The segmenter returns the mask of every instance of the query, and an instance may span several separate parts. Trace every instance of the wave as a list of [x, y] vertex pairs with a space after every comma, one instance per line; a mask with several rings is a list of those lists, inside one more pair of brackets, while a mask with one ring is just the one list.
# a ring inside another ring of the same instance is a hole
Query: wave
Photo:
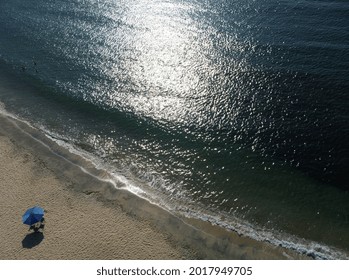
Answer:
[[[156, 176], [152, 173], [145, 173], [139, 178], [132, 177], [134, 173], [127, 169], [115, 171], [115, 166], [110, 165], [97, 156], [82, 149], [73, 144], [71, 139], [66, 139], [56, 134], [49, 131], [44, 127], [34, 127], [29, 123], [6, 111], [4, 104], [0, 102], [0, 113], [5, 116], [24, 123], [34, 129], [39, 129], [47, 137], [71, 153], [82, 158], [90, 164], [103, 175], [96, 175], [90, 172], [83, 166], [78, 166], [83, 172], [102, 182], [106, 182], [112, 184], [115, 188], [126, 190], [150, 202], [179, 217], [185, 217], [191, 219], [199, 219], [235, 232], [242, 236], [248, 237], [257, 241], [266, 242], [292, 250], [315, 259], [349, 259], [348, 255], [339, 249], [316, 242], [297, 237], [286, 233], [282, 233], [276, 230], [270, 231], [221, 211], [213, 210], [208, 206], [196, 201], [190, 200], [190, 197], [183, 191], [178, 191], [178, 186], [175, 195], [171, 186], [166, 186], [166, 181], [162, 179], [159, 175]], [[51, 150], [53, 153], [74, 165], [78, 164]], [[31, 134], [30, 136], [43, 145], [50, 149], [51, 148]], [[161, 191], [157, 191], [156, 185], [161, 185]], [[168, 193], [164, 193], [164, 189], [168, 189]], [[23, 131], [18, 125], [17, 127]]]

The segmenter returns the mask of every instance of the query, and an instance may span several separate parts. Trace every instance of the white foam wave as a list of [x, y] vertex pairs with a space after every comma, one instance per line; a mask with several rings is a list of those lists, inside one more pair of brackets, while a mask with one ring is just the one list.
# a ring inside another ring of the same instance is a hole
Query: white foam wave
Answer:
[[[111, 183], [115, 188], [124, 189], [172, 213], [186, 217], [202, 220], [236, 232], [240, 235], [246, 236], [258, 241], [271, 243], [276, 246], [281, 246], [288, 249], [293, 250], [316, 259], [349, 259], [347, 254], [335, 248], [322, 244], [316, 242], [303, 239], [287, 234], [264, 229], [223, 212], [214, 212], [199, 203], [190, 200], [189, 196], [183, 191], [176, 190], [175, 199], [170, 195], [174, 188], [170, 186], [162, 186], [160, 189], [154, 190], [155, 185], [167, 183], [159, 177], [149, 173], [144, 174], [140, 177], [147, 178], [148, 184], [138, 183], [136, 178], [132, 179], [128, 176], [117, 171], [110, 165], [106, 163], [101, 159], [94, 155], [75, 146], [72, 140], [60, 138], [61, 136], [51, 132], [42, 126], [37, 128], [45, 134], [48, 138], [67, 150], [71, 153], [83, 158], [90, 163], [98, 170], [103, 171], [103, 177], [94, 175], [85, 168], [72, 162], [71, 163], [78, 166], [84, 172], [92, 176], [101, 181]], [[0, 113], [3, 115], [24, 123], [35, 129], [31, 124], [6, 111], [4, 104], [0, 102]], [[53, 151], [47, 144], [25, 132], [30, 136], [45, 146], [58, 156], [67, 159]], [[166, 190], [169, 192], [167, 197], [160, 192]]]

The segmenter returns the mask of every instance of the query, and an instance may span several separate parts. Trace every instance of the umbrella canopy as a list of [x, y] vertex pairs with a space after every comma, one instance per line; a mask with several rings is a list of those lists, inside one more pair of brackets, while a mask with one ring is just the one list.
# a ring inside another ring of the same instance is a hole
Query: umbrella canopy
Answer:
[[23, 224], [32, 225], [40, 221], [44, 215], [44, 209], [38, 206], [36, 206], [26, 210], [26, 211], [22, 217]]

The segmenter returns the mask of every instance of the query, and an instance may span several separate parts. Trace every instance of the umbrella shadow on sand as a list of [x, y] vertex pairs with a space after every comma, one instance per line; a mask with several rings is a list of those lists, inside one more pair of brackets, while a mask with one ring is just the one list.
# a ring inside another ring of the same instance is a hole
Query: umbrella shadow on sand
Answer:
[[27, 234], [23, 240], [22, 239], [22, 244], [23, 248], [27, 248], [29, 249], [34, 247], [40, 244], [44, 238], [44, 236], [42, 232], [32, 232], [34, 233]]

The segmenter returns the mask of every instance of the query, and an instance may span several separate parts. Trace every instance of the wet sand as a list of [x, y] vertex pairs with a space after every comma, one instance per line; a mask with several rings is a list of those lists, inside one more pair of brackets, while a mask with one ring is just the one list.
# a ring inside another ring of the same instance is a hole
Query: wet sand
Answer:
[[[0, 232], [1, 239], [0, 248], [0, 259], [301, 259], [305, 257], [267, 243], [258, 242], [200, 221], [187, 220], [183, 217], [178, 217], [124, 190], [117, 189], [108, 180], [108, 175], [49, 139], [42, 133], [24, 123], [7, 116], [0, 115], [0, 218], [3, 222]], [[39, 205], [45, 209], [45, 227], [42, 233], [33, 233], [28, 231], [28, 226], [22, 224], [21, 217], [25, 210], [35, 205]]]

